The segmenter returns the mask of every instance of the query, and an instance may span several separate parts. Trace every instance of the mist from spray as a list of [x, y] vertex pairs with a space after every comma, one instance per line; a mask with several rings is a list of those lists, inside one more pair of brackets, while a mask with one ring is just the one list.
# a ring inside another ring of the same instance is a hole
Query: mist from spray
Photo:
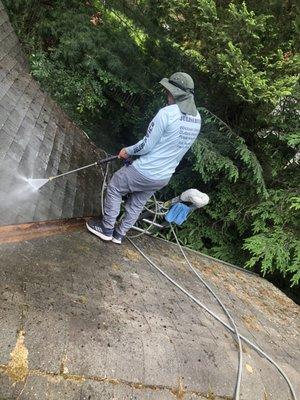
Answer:
[[[30, 183], [33, 174], [33, 163], [32, 158], [29, 158], [31, 165], [26, 165], [23, 173], [18, 171], [16, 163], [10, 159], [1, 162], [0, 167], [1, 182], [0, 191], [0, 223], [10, 223], [17, 220], [21, 222], [33, 220], [34, 208], [38, 200], [39, 192], [39, 188], [42, 186], [40, 181], [39, 185], [31, 184]], [[49, 180], [43, 180], [45, 184]]]
[[35, 199], [38, 195], [38, 191], [33, 188], [29, 183], [27, 178], [21, 175], [16, 174], [11, 181], [11, 183], [9, 191], [2, 192], [0, 189], [0, 204], [1, 212], [7, 212], [11, 214], [12, 210], [18, 208], [19, 205], [22, 205], [28, 201]]
[[31, 178], [27, 179], [26, 180], [30, 186], [31, 186], [34, 191], [37, 191], [49, 181], [49, 179], [29, 179]]

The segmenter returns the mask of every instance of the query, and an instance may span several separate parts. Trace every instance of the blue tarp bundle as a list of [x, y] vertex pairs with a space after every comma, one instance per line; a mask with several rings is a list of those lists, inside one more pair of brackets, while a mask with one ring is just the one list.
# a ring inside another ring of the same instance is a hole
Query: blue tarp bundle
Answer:
[[188, 206], [182, 203], [176, 203], [176, 204], [172, 206], [170, 210], [168, 212], [165, 218], [169, 223], [176, 223], [177, 225], [181, 225], [187, 219], [189, 214], [191, 210]]

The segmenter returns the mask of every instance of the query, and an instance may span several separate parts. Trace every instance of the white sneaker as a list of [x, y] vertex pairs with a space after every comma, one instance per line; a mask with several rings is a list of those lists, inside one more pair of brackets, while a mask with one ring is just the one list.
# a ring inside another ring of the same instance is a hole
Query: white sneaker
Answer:
[[123, 238], [124, 240], [125, 235], [123, 235], [119, 234], [116, 230], [114, 230], [112, 240], [113, 243], [118, 244], [122, 244]]
[[97, 221], [92, 220], [87, 222], [86, 221], [86, 226], [89, 231], [97, 236], [101, 239], [105, 241], [111, 241], [112, 239], [112, 230], [110, 230], [104, 227], [101, 222], [97, 222]]

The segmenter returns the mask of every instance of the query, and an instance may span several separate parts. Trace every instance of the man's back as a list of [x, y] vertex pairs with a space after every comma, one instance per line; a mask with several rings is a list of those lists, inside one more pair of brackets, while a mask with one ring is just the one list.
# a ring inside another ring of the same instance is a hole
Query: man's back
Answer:
[[145, 138], [133, 146], [127, 148], [128, 154], [141, 156], [132, 163], [136, 169], [147, 178], [161, 180], [170, 178], [184, 155], [195, 141], [200, 131], [201, 125], [201, 118], [199, 113], [195, 116], [188, 115], [181, 112], [177, 104], [172, 104], [161, 109], [150, 123]]

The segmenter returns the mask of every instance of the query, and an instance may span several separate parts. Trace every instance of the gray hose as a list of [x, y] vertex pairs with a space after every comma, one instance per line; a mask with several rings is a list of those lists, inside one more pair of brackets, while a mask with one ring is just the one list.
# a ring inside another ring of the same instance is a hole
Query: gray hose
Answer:
[[214, 291], [206, 282], [199, 273], [192, 265], [188, 259], [182, 247], [179, 242], [178, 238], [174, 229], [173, 225], [170, 223], [171, 230], [175, 238], [177, 244], [182, 254], [190, 268], [197, 277], [202, 283], [209, 291], [217, 301], [227, 316], [231, 323], [237, 339], [239, 351], [238, 370], [236, 384], [234, 393], [234, 399], [237, 400], [240, 398], [240, 390], [242, 377], [243, 361], [243, 357], [242, 346], [240, 336], [237, 328], [235, 322], [227, 309], [223, 303]]
[[[180, 244], [177, 236], [172, 225], [170, 225], [177, 243], [185, 259], [191, 269], [205, 286], [213, 295], [223, 309], [233, 326], [233, 328], [225, 322], [203, 304], [174, 280], [166, 273], [157, 266], [153, 261], [149, 259], [143, 251], [128, 237], [127, 238], [129, 241], [149, 263], [167, 279], [180, 290], [189, 297], [189, 298], [213, 317], [229, 330], [236, 335], [239, 346], [239, 360], [238, 375], [235, 390], [235, 399], [238, 399], [240, 394], [240, 388], [242, 372], [242, 356], [241, 339], [254, 349], [261, 355], [267, 359], [270, 363], [274, 365], [286, 381], [288, 385], [293, 398], [293, 400], [297, 400], [297, 397], [293, 387], [289, 379], [284, 372], [275, 361], [256, 345], [244, 336], [239, 334], [233, 319], [226, 308], [218, 297], [210, 287], [203, 279], [190, 263], [183, 250]], [[102, 215], [103, 213], [103, 202], [105, 186], [108, 173], [108, 166], [104, 176], [101, 194], [101, 201]], [[157, 204], [156, 206], [156, 212], [157, 210]]]
[[[149, 259], [146, 255], [131, 239], [127, 238], [130, 242], [136, 249], [149, 263], [151, 265], [158, 271], [167, 279], [174, 285], [191, 299], [195, 303], [206, 311], [213, 317], [217, 320], [224, 326], [234, 334], [234, 329], [220, 318], [212, 311], [209, 309], [202, 303], [180, 285], [174, 280], [166, 273], [157, 266], [153, 261]], [[248, 339], [242, 335], [239, 335], [241, 339], [263, 356], [272, 364], [274, 365], [286, 381], [288, 385], [293, 398], [293, 400], [298, 400], [296, 395], [293, 387], [290, 381], [284, 372], [274, 360], [269, 356], [261, 349]]]

